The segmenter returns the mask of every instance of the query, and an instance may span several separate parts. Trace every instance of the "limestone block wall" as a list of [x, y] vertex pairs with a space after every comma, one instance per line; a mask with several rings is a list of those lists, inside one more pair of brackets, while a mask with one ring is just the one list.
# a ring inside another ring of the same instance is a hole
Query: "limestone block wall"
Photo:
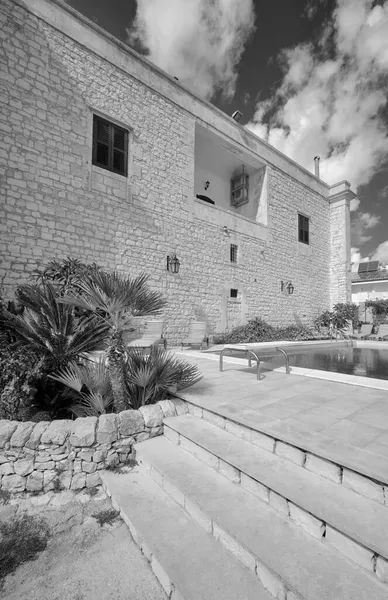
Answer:
[[[106, 51], [106, 40], [100, 35], [101, 52], [89, 50], [84, 37], [77, 39], [78, 23], [54, 2], [50, 3], [50, 20], [35, 16], [19, 1], [3, 0], [0, 7], [1, 29], [4, 59], [0, 66], [0, 77], [4, 83], [0, 96], [0, 166], [2, 180], [0, 285], [5, 299], [11, 298], [16, 285], [26, 281], [37, 264], [70, 256], [135, 276], [143, 270], [150, 274], [150, 285], [167, 296], [164, 334], [170, 344], [178, 343], [187, 336], [190, 320], [206, 320], [210, 332], [224, 330], [257, 315], [274, 324], [309, 323], [330, 304], [330, 228], [328, 187], [267, 147], [257, 159], [266, 164], [267, 227], [244, 227], [243, 218], [225, 234], [223, 216], [216, 208], [205, 220], [194, 208], [195, 130], [199, 112], [208, 120], [208, 127], [221, 127], [222, 119], [208, 104], [201, 105], [182, 89], [172, 98], [166, 82], [164, 95], [155, 85], [155, 74], [150, 71], [148, 81], [140, 81], [141, 64], [132, 54], [119, 47]], [[129, 161], [127, 179], [91, 165], [93, 113], [129, 129]], [[310, 246], [298, 243], [298, 211], [310, 218]], [[176, 252], [181, 263], [179, 275], [173, 275], [166, 270], [166, 255]], [[231, 288], [237, 288], [241, 297], [240, 314], [227, 308]], [[230, 243], [239, 245], [239, 260], [236, 266], [229, 262]], [[295, 289], [293, 297], [281, 293], [281, 281], [292, 281]], [[256, 151], [253, 140], [239, 132], [246, 151]], [[225, 117], [222, 135], [233, 130]], [[128, 64], [136, 76], [125, 71], [119, 64]], [[72, 29], [72, 35], [65, 35], [60, 27]]]
[[187, 408], [179, 399], [161, 401], [156, 404], [142, 407], [138, 410], [129, 410], [116, 414], [108, 414], [98, 417], [87, 417], [74, 420], [58, 420], [50, 422], [21, 422], [0, 420], [0, 489], [14, 493], [29, 492], [46, 492], [52, 490], [77, 490], [93, 487], [100, 483], [99, 471], [109, 466], [119, 466], [135, 458], [134, 444], [163, 433], [162, 419], [166, 416], [172, 416], [186, 412]]
[[342, 303], [351, 302], [351, 274], [350, 251], [350, 213], [349, 200], [346, 195], [335, 200], [330, 206], [330, 218], [331, 252], [330, 295], [330, 303], [332, 307], [337, 303]]

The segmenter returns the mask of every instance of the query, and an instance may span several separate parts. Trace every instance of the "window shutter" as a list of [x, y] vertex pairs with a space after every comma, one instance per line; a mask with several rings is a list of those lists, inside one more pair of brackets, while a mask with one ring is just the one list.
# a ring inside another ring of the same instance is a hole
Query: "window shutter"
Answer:
[[126, 176], [127, 172], [128, 140], [128, 131], [106, 120], [94, 115], [93, 130], [93, 164], [101, 167], [113, 172]]

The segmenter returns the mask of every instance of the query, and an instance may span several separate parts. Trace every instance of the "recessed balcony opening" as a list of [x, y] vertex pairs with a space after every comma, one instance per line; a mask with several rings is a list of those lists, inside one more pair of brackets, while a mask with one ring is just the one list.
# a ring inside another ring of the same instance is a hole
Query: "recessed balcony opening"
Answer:
[[267, 225], [267, 187], [266, 166], [236, 146], [211, 132], [203, 126], [197, 124], [195, 142], [195, 194], [196, 200], [244, 217], [263, 225]]

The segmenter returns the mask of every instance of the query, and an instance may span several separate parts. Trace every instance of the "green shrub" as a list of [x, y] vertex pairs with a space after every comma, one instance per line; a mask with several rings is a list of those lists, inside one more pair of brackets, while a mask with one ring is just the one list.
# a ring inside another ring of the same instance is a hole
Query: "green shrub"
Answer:
[[338, 303], [333, 307], [333, 311], [328, 310], [319, 315], [315, 321], [315, 324], [318, 330], [322, 327], [333, 328], [338, 330], [346, 328], [350, 321], [354, 327], [358, 327], [358, 306], [352, 303]]
[[[141, 406], [154, 403], [165, 398], [174, 389], [181, 389], [191, 386], [202, 378], [198, 368], [175, 356], [170, 352], [159, 346], [153, 346], [149, 353], [140, 348], [134, 347], [128, 350], [124, 367], [124, 372], [126, 391], [125, 400], [127, 409], [137, 409]], [[111, 382], [108, 369], [103, 358], [99, 363], [91, 363], [83, 365], [70, 364], [50, 377], [70, 387], [73, 402], [70, 409], [77, 417], [90, 416], [98, 416], [105, 413], [115, 412]]]
[[372, 312], [374, 317], [387, 316], [388, 314], [388, 299], [381, 299], [379, 300], [369, 300], [365, 302], [366, 309], [367, 308], [372, 308]]
[[249, 320], [247, 324], [236, 327], [230, 332], [222, 334], [216, 334], [213, 338], [214, 344], [247, 343], [254, 343], [283, 340], [307, 340], [316, 339], [316, 333], [311, 329], [304, 326], [291, 325], [286, 327], [275, 327], [270, 325], [257, 316], [256, 318]]
[[42, 362], [34, 352], [25, 348], [2, 344], [0, 347], [0, 419], [21, 420], [29, 420], [32, 414], [34, 399], [37, 390], [36, 383], [42, 375]]
[[132, 347], [127, 353], [127, 359], [124, 372], [128, 395], [129, 408], [137, 409], [146, 404], [152, 404], [165, 398], [173, 389], [178, 390], [186, 388], [198, 382], [202, 377], [197, 366], [191, 365], [184, 360], [178, 358], [170, 352], [159, 346], [153, 346], [149, 354], [145, 353], [141, 348]]
[[83, 263], [77, 259], [67, 257], [66, 259], [50, 261], [47, 266], [35, 269], [32, 273], [31, 278], [42, 284], [49, 282], [55, 287], [57, 293], [61, 296], [67, 293], [81, 293], [80, 285], [90, 273], [94, 273], [101, 270], [99, 266], [94, 263], [90, 264]]
[[18, 566], [27, 561], [34, 559], [38, 553], [45, 550], [50, 534], [48, 526], [44, 520], [40, 518], [27, 515], [22, 515], [24, 516], [15, 518], [8, 522], [0, 523], [0, 581], [9, 574], [14, 572]]

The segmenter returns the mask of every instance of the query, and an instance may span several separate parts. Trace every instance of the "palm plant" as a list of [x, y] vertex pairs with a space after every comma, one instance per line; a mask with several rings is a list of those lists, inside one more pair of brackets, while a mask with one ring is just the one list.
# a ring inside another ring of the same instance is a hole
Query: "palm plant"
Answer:
[[166, 397], [169, 392], [183, 389], [192, 385], [200, 380], [202, 376], [197, 367], [179, 359], [170, 352], [158, 346], [153, 346], [149, 354], [145, 354], [140, 348], [132, 348], [128, 354], [128, 358], [125, 367], [125, 377], [132, 409], [137, 409], [141, 406], [153, 403]]
[[74, 401], [70, 409], [77, 417], [96, 416], [109, 412], [113, 403], [113, 397], [111, 384], [108, 370], [103, 359], [96, 363], [89, 362], [81, 365], [73, 362], [69, 364], [54, 375], [49, 375], [52, 379], [61, 383], [69, 387], [75, 392]]
[[109, 330], [107, 324], [98, 319], [93, 315], [85, 316], [79, 319], [74, 316], [74, 310], [71, 306], [59, 303], [54, 287], [50, 283], [45, 283], [41, 286], [33, 285], [24, 285], [17, 289], [17, 299], [25, 308], [23, 315], [15, 315], [5, 309], [0, 315], [0, 323], [4, 329], [13, 332], [16, 346], [22, 346], [35, 352], [43, 361], [46, 370], [54, 370], [66, 366], [69, 362], [74, 361], [94, 351], [103, 349]]
[[133, 330], [133, 317], [140, 316], [157, 315], [166, 306], [166, 301], [159, 292], [151, 291], [147, 284], [148, 276], [144, 273], [134, 278], [123, 276], [116, 272], [110, 273], [97, 271], [89, 273], [86, 279], [78, 283], [79, 293], [67, 293], [60, 301], [93, 313], [97, 319], [109, 329], [109, 336], [107, 348], [108, 367], [111, 381], [115, 411], [119, 412], [128, 408], [128, 404], [124, 374], [124, 366], [126, 358], [126, 348], [124, 340], [125, 333]]

